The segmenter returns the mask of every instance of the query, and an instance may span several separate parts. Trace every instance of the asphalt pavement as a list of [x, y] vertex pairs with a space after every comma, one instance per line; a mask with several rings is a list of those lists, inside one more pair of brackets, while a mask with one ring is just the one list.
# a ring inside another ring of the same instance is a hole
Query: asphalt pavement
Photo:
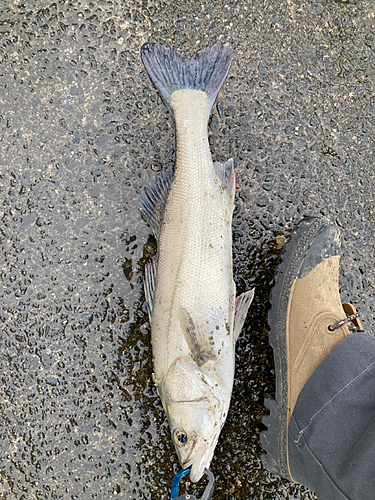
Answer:
[[234, 275], [239, 294], [254, 286], [257, 293], [237, 346], [237, 366], [231, 408], [210, 468], [216, 477], [215, 500], [315, 499], [313, 493], [262, 470], [259, 441], [265, 396], [274, 390], [273, 358], [268, 339], [269, 292], [282, 247], [295, 224], [305, 215], [325, 216], [342, 228], [341, 298], [356, 305], [366, 330], [374, 331], [375, 152], [375, 18], [373, 1], [233, 0], [212, 2], [143, 0], [22, 1], [12, 0], [0, 4], [0, 493], [0, 500], [83, 499], [167, 499], [174, 474], [179, 470], [164, 413], [152, 381], [150, 331], [144, 302], [143, 275], [145, 262], [156, 252], [155, 242], [135, 203], [142, 187], [175, 163], [174, 125], [171, 116], [145, 72], [140, 59], [140, 45], [151, 39], [173, 46], [187, 54], [218, 42], [231, 44], [234, 59], [209, 123], [209, 141], [215, 162], [234, 158], [238, 186], [233, 224]]

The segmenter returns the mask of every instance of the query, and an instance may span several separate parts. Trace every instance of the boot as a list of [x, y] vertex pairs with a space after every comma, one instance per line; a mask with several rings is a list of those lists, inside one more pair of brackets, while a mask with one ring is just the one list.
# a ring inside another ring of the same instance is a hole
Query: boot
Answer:
[[351, 304], [341, 304], [338, 282], [340, 253], [340, 233], [339, 228], [330, 224], [326, 219], [309, 217], [304, 219], [292, 233], [290, 241], [285, 245], [282, 254], [282, 262], [276, 273], [275, 284], [271, 294], [271, 308], [268, 319], [270, 327], [269, 338], [274, 352], [276, 380], [276, 392], [275, 399], [267, 399], [266, 404], [270, 411], [270, 415], [264, 417], [263, 422], [269, 429], [260, 435], [261, 444], [266, 453], [262, 457], [263, 465], [270, 471], [294, 482], [289, 465], [288, 452], [288, 424], [299, 394], [309, 378], [330, 351], [354, 329], [358, 332], [362, 327], [355, 309]]

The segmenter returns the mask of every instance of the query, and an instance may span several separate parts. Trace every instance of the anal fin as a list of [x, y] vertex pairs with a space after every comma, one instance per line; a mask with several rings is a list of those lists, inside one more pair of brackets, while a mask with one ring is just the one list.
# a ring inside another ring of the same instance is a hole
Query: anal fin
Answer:
[[235, 187], [236, 185], [234, 167], [234, 163], [233, 158], [229, 158], [225, 163], [214, 162], [214, 166], [216, 173], [218, 177], [221, 182], [222, 187], [228, 195], [231, 208], [233, 213], [234, 207]]

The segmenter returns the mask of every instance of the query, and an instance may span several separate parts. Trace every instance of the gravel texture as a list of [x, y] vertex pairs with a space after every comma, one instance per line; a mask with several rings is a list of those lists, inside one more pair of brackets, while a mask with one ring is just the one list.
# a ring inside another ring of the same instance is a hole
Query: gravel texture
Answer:
[[264, 396], [274, 390], [273, 361], [267, 333], [268, 298], [280, 252], [291, 229], [305, 215], [325, 215], [342, 228], [343, 252], [340, 289], [343, 300], [350, 300], [361, 312], [365, 327], [371, 331], [374, 324], [374, 258], [375, 16], [372, 1], [294, 0], [196, 2], [192, 1], [77, 1], [9, 0], [0, 3], [0, 294], [0, 499], [166, 499], [178, 465], [164, 414], [153, 384], [149, 325], [145, 311], [142, 277], [146, 260], [155, 253], [155, 242], [135, 205], [140, 188], [174, 163], [174, 128], [170, 114], [148, 78], [140, 60], [140, 45], [151, 38], [192, 54], [199, 48], [219, 42], [229, 42], [233, 49], [233, 62], [209, 123], [209, 137], [214, 161], [234, 157], [238, 186], [233, 225], [235, 279], [239, 293], [255, 285], [257, 294], [237, 346], [237, 368], [231, 409], [211, 466], [217, 479], [214, 500], [315, 498], [311, 492], [268, 473], [261, 467], [259, 442]]

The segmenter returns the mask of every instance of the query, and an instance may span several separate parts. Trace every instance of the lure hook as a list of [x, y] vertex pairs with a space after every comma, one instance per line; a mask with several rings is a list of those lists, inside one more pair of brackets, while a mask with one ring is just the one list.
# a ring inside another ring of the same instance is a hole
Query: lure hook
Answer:
[[194, 496], [186, 493], [187, 494], [178, 497], [178, 492], [179, 484], [181, 480], [184, 475], [189, 473], [191, 469], [183, 469], [177, 473], [173, 479], [170, 500], [207, 500], [211, 500], [215, 484], [215, 479], [213, 473], [207, 469], [203, 470], [208, 478], [208, 483], [202, 496], [200, 499], [198, 499]]

